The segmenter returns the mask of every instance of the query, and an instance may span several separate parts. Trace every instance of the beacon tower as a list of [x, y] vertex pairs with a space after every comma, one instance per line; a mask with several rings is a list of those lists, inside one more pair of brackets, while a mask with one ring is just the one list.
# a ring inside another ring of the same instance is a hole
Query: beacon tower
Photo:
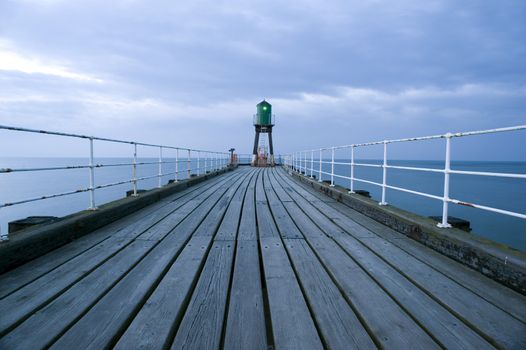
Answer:
[[257, 105], [257, 112], [254, 116], [255, 136], [254, 145], [253, 149], [252, 166], [257, 166], [259, 162], [258, 161], [258, 150], [260, 134], [268, 133], [270, 158], [268, 164], [268, 165], [273, 166], [275, 165], [274, 158], [272, 138], [272, 128], [274, 125], [272, 119], [272, 108], [271, 104], [264, 100]]

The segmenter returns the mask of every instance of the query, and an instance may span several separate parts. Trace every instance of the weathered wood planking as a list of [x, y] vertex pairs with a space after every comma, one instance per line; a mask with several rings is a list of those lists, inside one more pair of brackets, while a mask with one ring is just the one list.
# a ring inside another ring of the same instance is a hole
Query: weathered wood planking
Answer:
[[[216, 205], [212, 211], [197, 229], [187, 245], [140, 311], [117, 344], [116, 348], [127, 349], [137, 347], [154, 348], [168, 347], [183, 316], [184, 311], [200, 273], [201, 266], [209, 248], [213, 235], [205, 234], [206, 230], [216, 232], [215, 228], [219, 223], [219, 219], [215, 222], [210, 221], [209, 218], [220, 218], [225, 208], [221, 205]], [[225, 197], [230, 197], [230, 193], [235, 192], [234, 198], [238, 197], [238, 193], [244, 193], [249, 181], [247, 177], [236, 191], [236, 186], [232, 186]], [[234, 203], [230, 202], [229, 209]], [[201, 231], [201, 235], [196, 234]]]
[[285, 250], [269, 209], [263, 183], [263, 176], [259, 176], [256, 186], [256, 204], [257, 216], [264, 275], [267, 292], [274, 344], [276, 348], [297, 349], [321, 349], [323, 346], [310, 312]]
[[451, 259], [431, 249], [422, 249], [422, 245], [415, 241], [402, 235], [390, 228], [354, 210], [339, 202], [329, 204], [334, 208], [341, 211], [355, 221], [363, 226], [368, 227], [383, 238], [397, 246], [421, 261], [454, 280], [461, 281], [463, 286], [507, 312], [511, 315], [526, 323], [526, 304], [523, 298], [520, 294], [477, 272], [463, 265], [455, 264], [451, 264]]
[[[70, 260], [15, 292], [0, 301], [0, 312], [3, 316], [0, 320], [0, 335], [4, 334], [31, 315], [33, 311], [37, 310], [55, 297], [59, 295], [123, 249], [136, 238], [153, 231], [158, 232], [157, 226], [168, 220], [171, 228], [182, 220], [177, 210], [188, 205], [192, 201], [186, 198], [172, 202], [173, 207], [163, 207], [154, 215], [149, 216], [135, 224], [132, 224], [117, 232], [110, 238], [105, 240], [83, 253]], [[210, 191], [215, 191], [219, 183], [197, 196], [202, 196]], [[176, 211], [178, 221], [171, 219], [170, 214]], [[195, 207], [200, 203], [191, 203]]]
[[174, 348], [277, 349], [418, 348], [485, 349], [494, 347], [525, 348], [525, 298], [399, 234], [293, 179], [282, 169], [240, 168], [233, 172], [195, 186], [120, 220], [0, 277], [0, 349], [30, 349], [48, 347], [59, 349], [84, 348]]
[[[126, 326], [146, 301], [147, 296], [153, 291], [176, 258], [191, 236], [220, 198], [214, 194], [198, 207], [199, 213], [187, 217], [181, 224], [178, 231], [173, 230], [129, 273], [110, 291], [83, 317], [68, 330], [57, 342], [53, 344], [52, 348], [70, 349], [74, 347], [99, 349], [106, 347], [118, 341], [119, 335], [123, 333]], [[224, 194], [229, 189], [235, 189], [239, 184], [238, 178], [229, 186], [222, 186]]]
[[[464, 349], [469, 348], [484, 349], [493, 347], [470, 328], [400, 274], [363, 246], [356, 246], [351, 250], [346, 250], [343, 243], [343, 249], [380, 285], [385, 289], [387, 293], [410, 314], [443, 346], [449, 349]], [[309, 240], [323, 237], [323, 231], [316, 227], [306, 214], [302, 212], [296, 203], [287, 203], [287, 211], [294, 206], [296, 207], [294, 218], [296, 223], [306, 235], [308, 241], [314, 244], [320, 244], [319, 240]], [[342, 239], [353, 239], [348, 235], [336, 235], [331, 237], [340, 244]], [[281, 185], [275, 181], [276, 186]]]
[[322, 262], [326, 268], [331, 274], [345, 293], [350, 303], [373, 335], [375, 341], [383, 347], [402, 349], [409, 347], [428, 348], [436, 348], [437, 346], [431, 338], [404, 311], [387, 293], [344, 253], [342, 249], [327, 237], [319, 237], [310, 239]]
[[204, 267], [180, 326], [176, 335], [171, 349], [218, 349], [221, 341], [221, 334], [225, 312], [227, 295], [229, 291], [229, 282], [231, 273], [234, 254], [234, 247], [235, 241], [215, 241], [209, 253]]
[[[526, 329], [526, 325], [506, 312], [461, 285], [463, 281], [456, 281], [439, 272], [406, 252], [390, 242], [376, 235], [376, 239], [364, 239], [371, 231], [355, 222], [349, 218], [343, 217], [341, 212], [335, 213], [337, 211], [327, 203], [307, 201], [307, 198], [299, 199], [302, 207], [313, 206], [329, 218], [339, 218], [339, 220], [331, 220], [346, 230], [350, 235], [373, 251], [378, 256], [420, 288], [470, 327], [474, 329], [487, 340], [496, 345], [509, 348], [526, 346]], [[281, 172], [280, 177], [292, 185], [298, 194], [302, 195], [307, 191], [296, 183], [291, 183]], [[450, 265], [459, 265], [451, 260]], [[342, 235], [342, 239], [350, 241]], [[506, 327], [501, 326], [506, 323]]]
[[229, 308], [226, 322], [224, 346], [225, 349], [237, 349], [241, 350], [246, 349], [263, 350], [268, 348], [264, 310], [263, 293], [260, 270], [258, 246], [257, 240], [238, 240], [235, 259], [235, 265], [231, 290]]
[[259, 169], [254, 172], [255, 173], [251, 180], [247, 189], [243, 204], [242, 215], [240, 219], [239, 228], [239, 232], [237, 238], [239, 240], [256, 240], [257, 238], [256, 216], [255, 195], [255, 187], [256, 181], [260, 173]]
[[129, 215], [124, 218], [97, 230], [89, 235], [83, 236], [76, 240], [43, 256], [38, 258], [0, 276], [0, 299], [21, 288], [54, 269], [88, 250], [97, 244], [109, 238], [117, 232], [129, 227], [139, 221], [144, 222], [149, 218], [153, 216], [157, 218], [164, 212], [159, 210], [180, 198], [209, 188], [216, 183], [225, 180], [222, 176], [206, 182], [202, 182], [196, 185], [186, 189]]
[[54, 339], [58, 338], [70, 324], [74, 323], [78, 317], [88, 311], [91, 306], [125, 274], [152, 248], [155, 242], [147, 241], [136, 241], [125, 248], [122, 252], [80, 281], [50, 303], [33, 314], [6, 336], [0, 339], [0, 349], [9, 349], [13, 348], [24, 349], [42, 348], [50, 345]]

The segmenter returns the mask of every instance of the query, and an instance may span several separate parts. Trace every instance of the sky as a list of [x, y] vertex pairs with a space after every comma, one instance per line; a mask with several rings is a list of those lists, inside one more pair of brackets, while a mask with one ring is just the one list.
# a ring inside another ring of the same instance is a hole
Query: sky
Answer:
[[[364, 0], [242, 1], [238, 0], [150, 1], [132, 0], [0, 0], [0, 124], [212, 150], [226, 150], [233, 146], [241, 153], [250, 153], [254, 136], [252, 119], [257, 103], [266, 98], [272, 105], [275, 116], [274, 151], [281, 154], [305, 149], [388, 139], [484, 129], [526, 124], [526, 0], [402, 0], [394, 1]], [[526, 160], [526, 131], [453, 142], [453, 159]], [[88, 148], [84, 140], [72, 142], [55, 137], [30, 136], [0, 130], [0, 156], [85, 156]], [[415, 144], [392, 151], [393, 157], [415, 159], [443, 159], [443, 142], [430, 145]], [[99, 143], [94, 147], [97, 155], [128, 155], [130, 150]]]

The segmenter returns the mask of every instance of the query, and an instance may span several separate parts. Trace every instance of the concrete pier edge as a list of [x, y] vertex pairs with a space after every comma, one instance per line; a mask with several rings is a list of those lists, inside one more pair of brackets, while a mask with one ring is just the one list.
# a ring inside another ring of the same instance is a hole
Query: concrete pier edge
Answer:
[[383, 224], [407, 236], [448, 257], [453, 259], [526, 296], [526, 254], [522, 252], [502, 244], [485, 239], [475, 234], [466, 232], [456, 228], [442, 229], [436, 226], [437, 222], [429, 218], [412, 213], [390, 205], [380, 206], [376, 201], [357, 194], [349, 194], [347, 189], [339, 186], [330, 187], [328, 184], [311, 179], [292, 170], [291, 175], [300, 181], [309, 185], [314, 189]]
[[13, 269], [27, 262], [45, 254], [95, 230], [113, 222], [164, 198], [206, 180], [232, 170], [232, 168], [228, 168], [168, 184], [160, 188], [156, 188], [142, 193], [137, 197], [126, 197], [101, 205], [96, 211], [86, 210], [69, 215], [54, 223], [43, 225], [38, 225], [22, 230], [11, 236], [9, 241], [0, 243], [0, 274]]

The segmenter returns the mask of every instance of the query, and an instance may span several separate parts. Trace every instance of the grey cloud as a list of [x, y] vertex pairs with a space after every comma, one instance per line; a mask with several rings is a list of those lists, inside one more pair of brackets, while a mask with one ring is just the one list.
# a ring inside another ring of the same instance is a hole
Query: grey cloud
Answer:
[[435, 133], [458, 129], [465, 130], [524, 123], [526, 60], [526, 4], [521, 1], [396, 1], [291, 1], [286, 3], [267, 1], [200, 1], [184, 2], [162, 1], [11, 1], [0, 3], [0, 38], [13, 45], [12, 49], [22, 56], [33, 57], [103, 81], [97, 84], [42, 74], [29, 74], [0, 70], [0, 122], [45, 128], [58, 120], [64, 121], [56, 126], [63, 130], [145, 140], [153, 139], [199, 147], [222, 147], [232, 144], [239, 149], [249, 149], [252, 136], [251, 116], [259, 99], [269, 98], [277, 113], [276, 148], [283, 152], [300, 148], [305, 144], [320, 145]]

